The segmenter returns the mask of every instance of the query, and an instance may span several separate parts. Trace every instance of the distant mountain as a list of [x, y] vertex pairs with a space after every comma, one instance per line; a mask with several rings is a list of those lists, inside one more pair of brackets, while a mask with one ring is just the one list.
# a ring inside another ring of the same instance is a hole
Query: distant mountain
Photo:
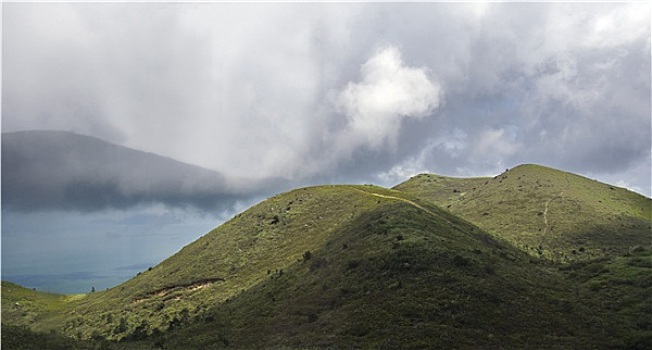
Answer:
[[[90, 211], [108, 208], [126, 208], [143, 203], [159, 202], [175, 206], [191, 205], [207, 210], [217, 210], [229, 207], [237, 200], [257, 194], [269, 194], [266, 181], [249, 181], [238, 179], [238, 186], [220, 173], [150, 153], [140, 151], [117, 145], [92, 137], [59, 131], [25, 131], [2, 134], [2, 203], [5, 208], [20, 210], [50, 210], [54, 209]], [[269, 182], [277, 186], [282, 182], [273, 179]]]
[[590, 255], [596, 257], [616, 251], [622, 253], [637, 245], [649, 245], [651, 241], [652, 200], [629, 190], [606, 184], [567, 172], [537, 165], [521, 165], [492, 178], [453, 178], [423, 173], [393, 188], [430, 201], [469, 221], [496, 236], [505, 239], [535, 255], [540, 255], [554, 260], [565, 261]]
[[[543, 258], [546, 254], [527, 254], [516, 243], [519, 235], [484, 230], [451, 213], [455, 204], [444, 210], [425, 196], [460, 201], [460, 194], [471, 191], [491, 192], [491, 182], [506, 186], [512, 177], [517, 193], [523, 177], [533, 177], [531, 185], [549, 186], [550, 193], [570, 195], [559, 200], [562, 204], [592, 193], [587, 203], [612, 197], [594, 193], [594, 186], [604, 186], [606, 194], [621, 192], [599, 182], [585, 189], [586, 181], [547, 168], [527, 166], [492, 179], [459, 180], [421, 175], [400, 187], [411, 187], [415, 194], [372, 186], [322, 186], [297, 189], [270, 198], [254, 206], [180, 250], [177, 254], [126, 282], [109, 290], [67, 297], [35, 292], [3, 281], [2, 300], [3, 326], [9, 343], [37, 347], [49, 338], [61, 344], [71, 340], [59, 336], [85, 339], [74, 347], [83, 348], [93, 341], [105, 348], [136, 349], [159, 348], [173, 349], [340, 348], [416, 349], [431, 348], [581, 349], [608, 348], [648, 348], [652, 343], [652, 322], [648, 319], [652, 303], [652, 251], [649, 244], [632, 247], [625, 252], [614, 250], [600, 257], [577, 251], [579, 258], [562, 262]], [[542, 209], [548, 220], [545, 232], [551, 246], [567, 244], [566, 235], [550, 234], [553, 222], [563, 222], [568, 230], [583, 222], [584, 201], [575, 212], [555, 211], [544, 197]], [[490, 214], [478, 217], [530, 217], [529, 196], [515, 197], [506, 187], [502, 200], [496, 199]], [[590, 247], [594, 249], [605, 242], [611, 244], [621, 236], [625, 244], [641, 243], [631, 224]], [[632, 211], [637, 218], [636, 204], [621, 203], [626, 194], [614, 196], [602, 214]], [[514, 211], [513, 216], [502, 215], [502, 206]], [[509, 228], [517, 220], [507, 220], [502, 227]], [[31, 339], [28, 332], [40, 332]]]

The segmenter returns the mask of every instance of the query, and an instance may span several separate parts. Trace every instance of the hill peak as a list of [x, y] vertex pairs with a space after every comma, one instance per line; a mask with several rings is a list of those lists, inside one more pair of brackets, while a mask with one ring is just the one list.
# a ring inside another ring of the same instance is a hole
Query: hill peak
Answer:
[[523, 164], [492, 177], [478, 178], [455, 178], [424, 174], [411, 179], [393, 188], [428, 200], [473, 223], [495, 235], [504, 238], [532, 254], [558, 260], [576, 259], [579, 251], [597, 255], [607, 254], [611, 251], [625, 251], [635, 245], [649, 245], [649, 238], [652, 203], [650, 199], [631, 191], [571, 173], [535, 164]]

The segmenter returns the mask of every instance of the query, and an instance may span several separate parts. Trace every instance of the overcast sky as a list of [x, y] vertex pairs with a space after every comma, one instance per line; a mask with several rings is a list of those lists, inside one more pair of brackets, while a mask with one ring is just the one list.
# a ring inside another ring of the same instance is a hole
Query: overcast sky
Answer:
[[[650, 3], [237, 3], [2, 3], [2, 132], [40, 129], [71, 131], [210, 169], [228, 184], [241, 183], [233, 179], [257, 178], [259, 183], [285, 184], [265, 194], [307, 184], [357, 182], [392, 186], [421, 171], [454, 176], [492, 176], [521, 163], [539, 163], [633, 189], [649, 197], [652, 165]], [[149, 178], [140, 161], [124, 162], [137, 175], [121, 177], [97, 164], [89, 169], [65, 165], [56, 168], [68, 188], [79, 189], [74, 180], [97, 169], [114, 180], [137, 178], [126, 208], [117, 204], [79, 207], [79, 203], [54, 211], [35, 198], [30, 210], [13, 212], [2, 206], [2, 278], [40, 289], [69, 293], [113, 286], [161, 260], [266, 195], [255, 191], [234, 197], [220, 211], [207, 213], [169, 203], [169, 198], [192, 198], [172, 186], [149, 199], [166, 198], [165, 204], [130, 200], [169, 182], [170, 174], [185, 173], [185, 165]], [[2, 174], [19, 182], [30, 178], [52, 186], [48, 176], [9, 176], [8, 168]], [[81, 151], [99, 163], [109, 158], [89, 155], [96, 146]], [[235, 189], [214, 188], [217, 199]], [[188, 178], [204, 178], [205, 171], [192, 171]], [[112, 194], [92, 192], [88, 196], [112, 198]], [[151, 162], [164, 165], [170, 162], [150, 157]], [[82, 177], [88, 187], [96, 177]], [[11, 169], [14, 175], [26, 169]]]
[[219, 171], [226, 176], [270, 177], [277, 176], [299, 181], [366, 181], [391, 186], [420, 171], [457, 176], [494, 175], [520, 163], [540, 163], [626, 186], [650, 197], [651, 138], [650, 71], [650, 3], [629, 3], [241, 3], [4, 3], [2, 22], [2, 131], [42, 129], [68, 130]]

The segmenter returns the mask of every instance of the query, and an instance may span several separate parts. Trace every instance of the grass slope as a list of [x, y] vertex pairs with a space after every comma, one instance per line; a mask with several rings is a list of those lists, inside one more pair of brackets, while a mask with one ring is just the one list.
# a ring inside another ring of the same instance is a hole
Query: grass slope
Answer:
[[78, 340], [63, 336], [54, 332], [40, 333], [32, 332], [29, 328], [42, 320], [50, 318], [64, 311], [66, 307], [83, 296], [70, 296], [41, 292], [26, 288], [10, 282], [2, 281], [2, 331], [1, 344], [3, 349], [90, 349], [113, 349], [109, 343], [103, 344], [98, 342]]
[[[535, 259], [499, 236], [490, 234], [426, 200], [417, 190], [400, 191], [371, 186], [320, 186], [291, 191], [263, 201], [192, 243], [167, 260], [114, 288], [73, 298], [40, 293], [3, 283], [3, 340], [24, 345], [32, 331], [37, 344], [52, 336], [58, 345], [63, 336], [79, 339], [72, 348], [98, 347], [131, 349], [308, 348], [593, 348], [644, 348], [652, 344], [652, 326], [646, 317], [652, 309], [650, 251], [640, 247], [623, 256], [558, 265], [547, 260]], [[11, 308], [31, 298], [35, 316]], [[477, 183], [469, 184], [462, 192], [478, 191]], [[445, 195], [446, 189], [430, 190]], [[472, 180], [481, 183], [501, 180]], [[5, 328], [10, 336], [4, 340]]]
[[636, 193], [569, 173], [537, 165], [521, 165], [492, 178], [452, 178], [426, 174], [419, 175], [393, 188], [426, 199], [475, 224], [492, 234], [505, 239], [530, 253], [558, 261], [567, 261], [600, 256], [612, 253], [621, 254], [635, 246], [649, 246], [652, 221], [652, 200]]

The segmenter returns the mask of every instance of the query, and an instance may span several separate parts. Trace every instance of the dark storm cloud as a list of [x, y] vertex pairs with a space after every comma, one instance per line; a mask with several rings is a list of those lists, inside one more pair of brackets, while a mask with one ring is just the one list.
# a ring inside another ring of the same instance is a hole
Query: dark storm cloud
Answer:
[[[3, 208], [26, 211], [43, 210], [72, 210], [86, 212], [112, 208], [121, 209], [131, 208], [139, 205], [160, 203], [173, 207], [194, 207], [215, 214], [230, 210], [237, 202], [268, 194], [266, 184], [260, 181], [241, 180], [236, 186], [217, 172], [178, 162], [171, 159], [111, 144], [98, 139], [66, 132], [44, 131], [31, 131], [2, 134], [2, 196]], [[279, 181], [272, 187], [285, 188], [284, 184]]]
[[483, 3], [465, 4], [443, 3], [304, 4], [168, 3], [151, 4], [9, 3], [3, 8], [3, 126], [6, 130], [49, 129], [73, 130], [215, 170], [227, 176], [281, 177], [303, 182], [360, 180], [393, 184], [416, 172], [427, 171], [453, 175], [489, 175], [519, 163], [535, 162], [625, 183], [650, 195], [650, 5], [645, 3]]

